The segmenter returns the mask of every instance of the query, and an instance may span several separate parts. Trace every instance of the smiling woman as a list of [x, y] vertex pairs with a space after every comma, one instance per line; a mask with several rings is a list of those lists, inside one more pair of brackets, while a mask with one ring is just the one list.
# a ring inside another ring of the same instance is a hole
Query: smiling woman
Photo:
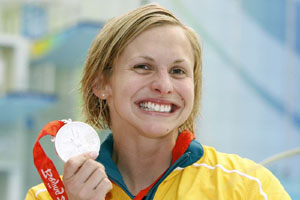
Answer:
[[[143, 135], [150, 138], [159, 137], [173, 137], [177, 134], [178, 125], [182, 125], [190, 115], [193, 108], [194, 96], [194, 89], [193, 74], [194, 62], [192, 48], [182, 28], [173, 25], [156, 27], [145, 31], [139, 35], [129, 43], [116, 60], [110, 80], [104, 85], [101, 81], [94, 86], [94, 94], [99, 97], [102, 101], [105, 100], [108, 105], [110, 116], [112, 131], [117, 134], [127, 129], [126, 137], [130, 140], [129, 137], [139, 135]], [[161, 107], [163, 109], [169, 109], [170, 112], [160, 112]], [[105, 98], [100, 97], [104, 92]], [[148, 109], [140, 109], [145, 107], [146, 104]], [[139, 104], [145, 104], [142, 108]], [[99, 88], [97, 85], [103, 85]], [[178, 71], [181, 73], [173, 73]]]
[[[174, 77], [183, 77], [182, 73], [193, 78], [195, 82], [194, 95], [194, 108], [187, 121], [182, 126], [182, 130], [187, 128], [193, 131], [193, 122], [199, 107], [201, 93], [201, 49], [198, 42], [197, 36], [193, 30], [183, 25], [171, 12], [153, 5], [140, 8], [124, 15], [110, 20], [102, 29], [92, 45], [83, 75], [82, 87], [85, 104], [84, 108], [89, 122], [100, 128], [110, 127], [111, 123], [106, 100], [100, 100], [91, 92], [91, 84], [97, 83], [96, 87], [101, 87], [100, 84], [105, 84], [111, 77], [113, 73], [111, 73], [119, 67], [111, 67], [121, 60], [115, 59], [125, 54], [124, 49], [127, 48], [127, 54], [134, 53], [128, 57], [124, 55], [122, 59], [126, 59], [128, 69], [134, 70], [138, 73], [147, 74], [159, 69], [155, 64], [160, 64], [154, 59], [161, 59], [153, 57], [152, 52], [160, 53], [160, 57], [168, 56], [172, 53], [176, 53], [180, 55], [173, 55], [172, 61], [172, 67], [170, 68], [171, 63], [167, 63], [169, 72]], [[172, 26], [173, 32], [179, 31], [171, 36], [173, 38], [165, 41], [169, 36], [165, 30], [160, 27], [164, 25]], [[158, 51], [159, 46], [154, 44], [159, 44], [164, 41], [165, 48]], [[192, 70], [187, 71], [182, 67], [187, 67], [191, 64]], [[102, 109], [95, 108], [95, 105], [99, 102]], [[191, 55], [182, 55], [186, 58], [174, 57], [177, 56], [183, 56], [179, 53], [187, 54]], [[152, 28], [161, 28], [157, 31], [148, 30]], [[142, 45], [146, 42], [152, 46]], [[140, 45], [129, 44], [135, 40], [134, 43]], [[148, 51], [150, 52], [139, 52], [140, 50]], [[183, 46], [179, 43], [186, 43]], [[171, 49], [176, 46], [178, 49]], [[165, 32], [160, 33], [161, 29]], [[151, 36], [156, 33], [155, 37]], [[148, 33], [144, 33], [147, 29]], [[174, 52], [180, 50], [182, 52]], [[187, 61], [187, 57], [191, 59]]]
[[[107, 22], [97, 36], [91, 47], [83, 73], [82, 84], [83, 103], [85, 113], [87, 117], [87, 122], [101, 129], [109, 127], [112, 132], [101, 146], [99, 157], [97, 152], [80, 155], [70, 159], [65, 163], [63, 180], [69, 199], [248, 199], [290, 199], [288, 195], [277, 179], [265, 168], [251, 161], [235, 155], [221, 153], [210, 147], [202, 145], [195, 140], [193, 124], [199, 107], [201, 95], [201, 49], [195, 32], [183, 24], [169, 11], [156, 4], [151, 4], [139, 8]], [[46, 199], [50, 197], [42, 184], [30, 189], [27, 195], [27, 199]]]

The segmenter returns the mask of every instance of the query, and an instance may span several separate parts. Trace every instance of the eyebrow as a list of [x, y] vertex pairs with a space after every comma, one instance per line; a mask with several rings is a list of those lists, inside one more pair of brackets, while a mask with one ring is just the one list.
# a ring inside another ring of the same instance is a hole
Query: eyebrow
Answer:
[[[152, 57], [146, 56], [138, 56], [138, 58], [143, 58], [150, 61], [154, 62], [155, 61]], [[178, 59], [174, 61], [173, 64], [175, 64], [185, 62], [185, 60], [183, 59]]]

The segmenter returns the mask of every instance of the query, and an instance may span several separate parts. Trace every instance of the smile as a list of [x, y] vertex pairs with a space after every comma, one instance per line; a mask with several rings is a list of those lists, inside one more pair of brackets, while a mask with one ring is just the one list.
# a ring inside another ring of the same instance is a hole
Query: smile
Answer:
[[141, 109], [147, 111], [151, 111], [165, 113], [170, 113], [172, 110], [172, 105], [170, 104], [159, 104], [151, 102], [140, 102], [139, 105]]

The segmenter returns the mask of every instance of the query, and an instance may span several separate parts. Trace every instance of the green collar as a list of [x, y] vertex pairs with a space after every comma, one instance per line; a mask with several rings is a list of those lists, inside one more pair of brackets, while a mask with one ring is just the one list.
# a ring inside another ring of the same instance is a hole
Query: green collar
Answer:
[[[185, 134], [193, 134], [184, 130], [178, 137], [176, 144], [173, 150], [173, 156], [174, 158], [174, 153], [177, 149], [177, 157], [172, 163], [165, 173], [161, 177], [147, 193], [147, 199], [152, 199], [154, 196], [157, 189], [159, 185], [175, 168], [179, 167], [183, 168], [188, 166], [194, 163], [200, 159], [203, 155], [204, 151], [202, 145], [194, 139], [182, 136]], [[99, 157], [96, 160], [104, 165], [107, 174], [110, 180], [112, 181], [120, 187], [133, 199], [134, 197], [129, 191], [125, 184], [121, 174], [116, 165], [112, 160], [113, 144], [113, 136], [114, 135], [110, 134], [101, 145]], [[178, 151], [182, 150], [184, 147], [184, 151], [178, 155]]]

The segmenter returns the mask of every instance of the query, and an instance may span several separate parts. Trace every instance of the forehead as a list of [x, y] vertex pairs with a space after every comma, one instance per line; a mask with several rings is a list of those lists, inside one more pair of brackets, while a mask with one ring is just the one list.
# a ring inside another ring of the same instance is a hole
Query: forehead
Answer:
[[159, 26], [153, 27], [144, 31], [131, 41], [129, 44], [133, 43], [144, 42], [149, 42], [156, 41], [154, 42], [160, 41], [165, 43], [168, 42], [172, 42], [168, 45], [173, 45], [173, 42], [181, 43], [181, 45], [187, 45], [184, 43], [188, 43], [188, 39], [186, 35], [184, 30], [180, 26], [172, 25], [161, 25], [163, 26]]
[[165, 57], [179, 56], [184, 57], [189, 60], [193, 63], [194, 61], [193, 56], [193, 52], [192, 47], [188, 38], [185, 33], [184, 29], [179, 26], [171, 25], [165, 25], [161, 26], [154, 27], [144, 31], [131, 41], [124, 49], [120, 55], [120, 57], [129, 57], [141, 54], [150, 54], [155, 57], [164, 54]]

